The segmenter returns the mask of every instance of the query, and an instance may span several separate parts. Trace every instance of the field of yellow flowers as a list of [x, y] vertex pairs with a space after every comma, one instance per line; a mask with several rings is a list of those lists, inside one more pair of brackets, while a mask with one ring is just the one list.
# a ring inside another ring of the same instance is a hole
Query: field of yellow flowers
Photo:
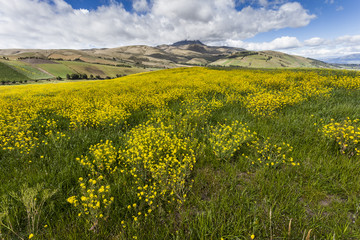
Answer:
[[214, 69], [194, 67], [174, 69], [134, 75], [112, 80], [0, 87], [0, 239], [360, 239], [360, 73], [353, 71], [315, 70], [245, 70]]

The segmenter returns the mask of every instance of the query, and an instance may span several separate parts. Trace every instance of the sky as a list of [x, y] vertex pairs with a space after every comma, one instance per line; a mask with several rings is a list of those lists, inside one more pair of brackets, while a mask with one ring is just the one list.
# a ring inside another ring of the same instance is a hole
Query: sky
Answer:
[[297, 55], [319, 59], [326, 59], [360, 52], [360, 0], [0, 0], [0, 49], [17, 48], [62, 49], [74, 49], [107, 48], [131, 45], [148, 45], [153, 46], [172, 43], [183, 40], [199, 40], [208, 45], [239, 47], [249, 50], [275, 50]]

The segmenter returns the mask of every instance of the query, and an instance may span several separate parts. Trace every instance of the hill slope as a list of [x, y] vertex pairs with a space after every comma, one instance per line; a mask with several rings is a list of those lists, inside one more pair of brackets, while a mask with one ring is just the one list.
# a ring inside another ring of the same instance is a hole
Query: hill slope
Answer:
[[[68, 49], [56, 50], [22, 49], [12, 49], [0, 50], [0, 56], [9, 59], [9, 63], [14, 64], [20, 60], [29, 68], [34, 68], [28, 71], [40, 71], [50, 76], [64, 76], [69, 73], [83, 73], [95, 75], [115, 77], [116, 73], [122, 75], [140, 72], [148, 71], [154, 68], [171, 68], [191, 65], [212, 66], [229, 66], [255, 68], [335, 68], [331, 65], [317, 60], [282, 53], [273, 51], [248, 51], [241, 48], [208, 46], [198, 41], [181, 41], [171, 45], [149, 46], [142, 45], [134, 46], [127, 46], [115, 48], [72, 50]], [[73, 61], [74, 64], [69, 64], [68, 61]], [[83, 66], [79, 71], [79, 65]]]
[[302, 57], [298, 56], [290, 55], [284, 53], [272, 51], [248, 51], [244, 50], [246, 51], [237, 52], [225, 58], [215, 61], [209, 65], [232, 66], [237, 66], [253, 68], [312, 68], [316, 67], [323, 68], [330, 68], [330, 65], [320, 61], [312, 59]]
[[1, 74], [0, 81], [5, 82], [15, 81], [19, 81], [28, 80], [28, 77], [14, 70], [14, 69], [7, 65], [1, 62], [0, 63], [0, 72]]

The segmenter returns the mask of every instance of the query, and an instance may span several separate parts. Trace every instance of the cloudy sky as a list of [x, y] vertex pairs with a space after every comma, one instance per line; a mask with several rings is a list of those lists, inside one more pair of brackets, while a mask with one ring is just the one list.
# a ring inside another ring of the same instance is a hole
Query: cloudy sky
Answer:
[[276, 50], [293, 54], [321, 59], [355, 53], [360, 53], [360, 0], [179, 0], [0, 0], [0, 49], [11, 48], [40, 48], [45, 49], [72, 48], [76, 49], [113, 47], [142, 44], [153, 45], [168, 44], [185, 39], [194, 40], [200, 40], [209, 45], [224, 45], [245, 48], [249, 50]]

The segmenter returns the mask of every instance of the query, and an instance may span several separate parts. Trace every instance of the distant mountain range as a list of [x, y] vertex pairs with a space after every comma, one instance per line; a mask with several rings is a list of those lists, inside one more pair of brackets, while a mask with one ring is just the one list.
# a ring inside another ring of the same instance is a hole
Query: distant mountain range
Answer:
[[344, 64], [360, 64], [360, 53], [356, 54], [353, 54], [340, 57], [327, 59], [323, 60], [329, 63]]

